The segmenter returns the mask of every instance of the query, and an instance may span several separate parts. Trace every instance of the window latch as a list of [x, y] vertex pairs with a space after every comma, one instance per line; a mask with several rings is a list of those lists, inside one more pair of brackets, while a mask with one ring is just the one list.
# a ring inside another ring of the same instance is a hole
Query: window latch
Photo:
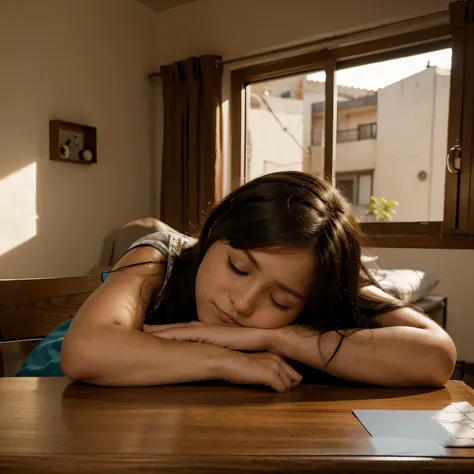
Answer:
[[453, 174], [458, 174], [461, 169], [461, 164], [462, 148], [460, 139], [456, 139], [456, 143], [448, 152], [446, 160], [446, 166], [448, 171]]

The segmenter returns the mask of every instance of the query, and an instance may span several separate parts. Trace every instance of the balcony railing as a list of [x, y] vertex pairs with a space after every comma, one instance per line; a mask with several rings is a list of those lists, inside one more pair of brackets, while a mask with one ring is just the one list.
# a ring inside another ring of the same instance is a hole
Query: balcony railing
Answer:
[[[336, 136], [336, 142], [341, 143], [365, 140], [376, 139], [377, 137], [377, 123], [370, 123], [366, 124], [362, 124], [355, 128], [354, 129], [338, 130]], [[313, 146], [317, 146], [321, 145], [322, 141], [322, 130], [318, 129], [313, 130], [312, 143]]]
[[359, 139], [359, 131], [357, 128], [355, 129], [338, 130], [336, 136], [336, 142], [339, 143], [343, 143], [347, 142], [358, 141]]

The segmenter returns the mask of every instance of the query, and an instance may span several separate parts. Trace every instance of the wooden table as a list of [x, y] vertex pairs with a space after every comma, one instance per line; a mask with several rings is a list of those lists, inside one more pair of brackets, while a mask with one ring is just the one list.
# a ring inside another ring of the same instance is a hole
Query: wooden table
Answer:
[[4, 378], [0, 380], [0, 472], [57, 473], [159, 473], [282, 472], [426, 472], [453, 471], [474, 472], [474, 449], [445, 449], [446, 456], [437, 458], [376, 456], [369, 434], [352, 413], [352, 409], [441, 409], [454, 401], [468, 401], [474, 405], [474, 391], [461, 382], [450, 382], [444, 390], [358, 388], [319, 386], [303, 386], [288, 393], [278, 394], [265, 389], [240, 387], [221, 384], [193, 384], [178, 386], [142, 388], [99, 388], [72, 383], [66, 379]]

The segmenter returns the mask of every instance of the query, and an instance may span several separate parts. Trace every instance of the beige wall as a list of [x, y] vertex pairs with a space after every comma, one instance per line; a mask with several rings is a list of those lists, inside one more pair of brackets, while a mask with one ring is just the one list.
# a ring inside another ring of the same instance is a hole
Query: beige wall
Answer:
[[[341, 173], [374, 169], [376, 167], [377, 155], [377, 144], [376, 140], [362, 140], [340, 143], [336, 144], [336, 172]], [[313, 171], [320, 170], [319, 166], [323, 166], [324, 160], [324, 149], [320, 146], [311, 146], [311, 160], [313, 164]]]
[[[313, 104], [324, 102], [326, 95], [324, 90], [326, 85], [323, 83], [312, 83], [306, 80], [304, 85], [303, 108], [303, 120], [304, 124], [303, 133], [303, 144], [306, 150], [311, 148], [313, 136], [313, 124], [315, 129], [318, 127], [321, 131], [323, 127], [322, 114], [320, 123], [313, 123]], [[314, 133], [320, 133], [318, 131]]]
[[366, 140], [338, 143], [336, 147], [336, 172], [346, 172], [366, 170], [370, 170], [376, 168], [377, 156], [377, 141], [373, 139]]
[[[374, 169], [377, 164], [377, 141], [374, 139], [370, 139], [336, 143], [336, 172], [348, 172]], [[377, 111], [375, 107], [360, 108], [362, 109], [346, 110], [342, 109], [338, 111], [338, 121], [337, 126], [338, 130], [348, 130], [357, 129], [359, 124], [373, 123], [377, 121]], [[311, 158], [315, 167], [324, 161], [324, 149], [320, 146], [311, 146]], [[314, 130], [321, 130], [324, 126], [323, 122], [324, 116], [318, 113], [312, 125]]]
[[357, 129], [359, 125], [364, 124], [373, 123], [377, 121], [377, 108], [378, 107], [374, 106], [355, 109], [342, 109], [338, 110], [338, 130], [348, 130]]
[[474, 293], [473, 289], [474, 273], [474, 250], [406, 249], [365, 249], [365, 254], [380, 256], [376, 263], [382, 268], [416, 268], [436, 275], [442, 280], [432, 293], [448, 296], [448, 330], [455, 340], [458, 351], [458, 358], [462, 360], [474, 361], [474, 347], [472, 341], [474, 333]]
[[251, 178], [255, 178], [265, 173], [294, 169], [303, 170], [303, 101], [270, 96], [264, 98], [272, 109], [273, 113], [265, 108], [258, 109], [249, 107], [247, 125], [248, 135], [248, 150], [250, 158], [248, 162], [248, 174]]
[[[103, 239], [108, 230], [151, 213], [151, 140], [150, 127], [152, 114], [151, 89], [145, 77], [156, 63], [153, 40], [155, 19], [147, 8], [131, 0], [0, 0], [0, 278], [80, 275], [88, 271], [98, 260]], [[49, 161], [48, 124], [50, 117], [94, 125], [98, 130], [98, 164], [87, 166]]]
[[217, 0], [200, 0], [161, 13], [157, 20], [156, 40], [158, 47], [158, 58], [163, 64], [192, 55], [211, 54], [222, 54], [225, 59], [241, 57], [255, 52], [332, 35], [337, 32], [361, 30], [366, 27], [429, 13], [446, 10], [450, 0], [399, 0], [395, 2], [375, 0], [366, 0], [361, 8], [360, 2], [350, 2], [346, 0], [257, 0], [241, 0], [237, 1]]
[[[384, 196], [387, 200], [396, 199], [399, 203], [396, 216], [396, 221], [441, 221], [443, 214], [445, 171], [445, 159], [447, 147], [447, 124], [449, 104], [449, 91], [450, 77], [434, 66], [378, 91], [377, 164], [374, 175], [374, 196]], [[417, 176], [420, 171], [425, 171], [428, 178], [424, 181], [420, 181]]]

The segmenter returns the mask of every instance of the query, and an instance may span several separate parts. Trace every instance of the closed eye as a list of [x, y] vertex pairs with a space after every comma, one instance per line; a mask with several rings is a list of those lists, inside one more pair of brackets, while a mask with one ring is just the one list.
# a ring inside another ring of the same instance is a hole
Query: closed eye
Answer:
[[271, 294], [270, 295], [272, 302], [272, 303], [278, 310], [282, 312], [286, 312], [289, 311], [289, 308], [286, 306], [280, 304], [275, 300]]
[[[235, 274], [241, 276], [247, 276], [249, 275], [246, 271], [241, 270], [234, 265], [230, 257], [231, 256], [228, 256], [227, 261], [227, 267]], [[280, 304], [275, 300], [271, 294], [270, 293], [270, 298], [272, 303], [278, 310], [282, 312], [286, 312], [290, 310], [290, 308], [286, 306]]]
[[236, 267], [233, 263], [230, 258], [230, 256], [228, 256], [227, 263], [228, 268], [234, 273], [241, 276], [248, 276], [248, 273], [241, 270]]

